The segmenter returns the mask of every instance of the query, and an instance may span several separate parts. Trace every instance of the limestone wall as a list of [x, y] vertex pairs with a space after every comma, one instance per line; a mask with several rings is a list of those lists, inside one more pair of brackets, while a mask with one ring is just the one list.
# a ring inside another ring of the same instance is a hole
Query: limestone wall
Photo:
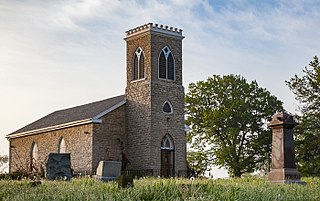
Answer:
[[94, 171], [98, 166], [99, 161], [104, 160], [110, 160], [121, 161], [122, 157], [121, 156], [121, 151], [120, 147], [122, 141], [125, 145], [125, 105], [124, 105], [102, 117], [102, 124], [94, 124], [93, 131], [94, 131], [93, 140], [93, 156], [92, 165]]
[[[172, 136], [175, 146], [174, 154], [175, 162], [175, 171], [186, 171], [186, 141], [184, 129], [184, 89], [182, 85], [182, 41], [183, 40], [171, 37], [165, 37], [162, 35], [153, 35], [152, 38], [152, 68], [153, 68], [151, 89], [152, 109], [152, 127], [151, 131], [152, 135], [152, 141], [153, 147], [158, 147], [152, 150], [152, 155], [158, 157], [153, 157], [153, 165], [155, 169], [159, 169], [161, 166], [161, 159], [160, 161], [161, 151], [160, 146], [162, 138], [168, 133]], [[174, 56], [176, 75], [175, 80], [168, 80], [158, 79], [158, 55], [164, 46], [169, 46]], [[173, 114], [164, 114], [162, 110], [166, 100], [171, 102], [173, 109]]]
[[[126, 154], [130, 161], [129, 169], [146, 169], [150, 168], [151, 154], [150, 146], [151, 136], [151, 82], [151, 70], [149, 66], [151, 66], [150, 53], [151, 55], [151, 36], [148, 34], [144, 34], [127, 41], [127, 76], [126, 99], [127, 99], [126, 106], [126, 118], [127, 122], [126, 133]], [[145, 57], [145, 77], [144, 79], [132, 81], [132, 76], [131, 72], [132, 68], [132, 60], [135, 50], [140, 46]]]
[[[184, 129], [184, 101], [180, 101], [184, 99], [183, 87], [173, 86], [172, 85], [166, 86], [163, 84], [158, 88], [158, 84], [154, 84], [152, 90], [152, 98], [154, 99], [152, 102], [152, 139], [153, 148], [152, 153], [153, 156], [158, 156], [152, 158], [153, 162], [153, 169], [160, 169], [160, 165], [161, 161], [160, 159], [161, 151], [160, 146], [162, 138], [168, 133], [173, 139], [175, 148], [174, 146], [175, 170], [178, 171], [182, 170], [185, 171], [186, 169], [186, 141]], [[168, 100], [172, 104], [173, 110], [173, 114], [166, 114], [162, 111], [164, 102]], [[164, 97], [163, 94], [167, 94]]]
[[[152, 169], [161, 170], [161, 140], [168, 132], [173, 138], [175, 145], [175, 171], [186, 170], [186, 142], [184, 130], [184, 89], [182, 85], [182, 38], [161, 33], [155, 33], [151, 31], [142, 33], [126, 39], [127, 43], [127, 82], [126, 95], [127, 101], [126, 105], [127, 131], [127, 145], [126, 149], [130, 160], [132, 169]], [[176, 75], [175, 80], [166, 80], [158, 78], [158, 57], [161, 50], [167, 45], [173, 54], [175, 61]], [[141, 46], [145, 56], [145, 79], [132, 81], [132, 77], [131, 73], [132, 67], [132, 60], [135, 50]], [[172, 105], [174, 110], [173, 114], [169, 115], [164, 114], [162, 110], [164, 102], [168, 100]]]
[[81, 125], [81, 126], [66, 128], [59, 130], [44, 133], [11, 139], [10, 142], [10, 171], [12, 172], [21, 169], [30, 171], [30, 164], [32, 144], [35, 143], [37, 144], [38, 152], [37, 166], [44, 165], [46, 160], [49, 153], [57, 153], [60, 139], [63, 137], [65, 141], [66, 148], [66, 152], [71, 154], [71, 165], [72, 169], [76, 172], [92, 172], [92, 133], [93, 125], [91, 124]]

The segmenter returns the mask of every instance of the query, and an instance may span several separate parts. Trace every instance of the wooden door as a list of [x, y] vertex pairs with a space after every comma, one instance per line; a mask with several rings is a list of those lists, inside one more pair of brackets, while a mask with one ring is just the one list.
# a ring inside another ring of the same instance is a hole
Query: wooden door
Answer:
[[161, 176], [166, 178], [174, 176], [174, 150], [161, 149]]

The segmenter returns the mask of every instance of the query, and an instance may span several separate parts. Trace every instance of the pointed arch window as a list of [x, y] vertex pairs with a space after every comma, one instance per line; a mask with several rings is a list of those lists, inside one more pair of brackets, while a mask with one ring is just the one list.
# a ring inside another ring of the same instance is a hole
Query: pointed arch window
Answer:
[[32, 144], [32, 148], [31, 155], [32, 159], [36, 161], [38, 160], [38, 148], [36, 143], [35, 142]]
[[34, 142], [33, 142], [31, 147], [30, 160], [30, 167], [31, 171], [37, 170], [36, 169], [36, 164], [38, 160], [38, 148], [36, 143]]
[[172, 114], [173, 113], [173, 109], [172, 104], [168, 101], [166, 101], [163, 106], [163, 112], [167, 114]]
[[172, 137], [168, 134], [166, 134], [163, 138], [161, 142], [161, 149], [174, 150], [174, 145]]
[[58, 153], [66, 153], [66, 147], [64, 138], [62, 137], [59, 142]]
[[145, 60], [143, 52], [141, 48], [140, 47], [135, 51], [134, 55], [132, 67], [132, 80], [136, 80], [143, 79], [145, 76]]
[[170, 49], [166, 46], [161, 51], [158, 60], [158, 77], [162, 79], [174, 80], [175, 78], [175, 63], [173, 55]]

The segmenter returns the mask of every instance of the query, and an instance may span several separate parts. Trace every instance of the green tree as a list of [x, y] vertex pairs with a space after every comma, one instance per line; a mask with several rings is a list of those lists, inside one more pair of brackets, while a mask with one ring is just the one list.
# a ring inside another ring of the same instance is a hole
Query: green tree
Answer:
[[290, 90], [295, 94], [296, 98], [300, 103], [301, 114], [298, 118], [299, 125], [297, 126], [295, 131], [296, 137], [296, 144], [297, 162], [300, 173], [304, 176], [320, 176], [320, 107], [320, 67], [318, 57], [315, 56], [311, 62], [303, 70], [303, 75], [304, 76], [300, 77], [296, 75], [288, 81], [286, 82]]
[[189, 84], [189, 91], [186, 96], [185, 100], [186, 108], [186, 123], [193, 129], [187, 134], [187, 139], [191, 146], [201, 152], [209, 151], [213, 156], [212, 164], [221, 167], [227, 168], [230, 176], [239, 177], [244, 173], [251, 172], [260, 167], [269, 164], [271, 152], [271, 132], [266, 126], [266, 121], [278, 111], [283, 111], [282, 102], [272, 95], [266, 89], [259, 87], [256, 81], [249, 83], [242, 77], [238, 75], [228, 75], [224, 76], [214, 75], [205, 81], [200, 81]]
[[197, 177], [205, 174], [205, 172], [209, 170], [210, 166], [210, 157], [207, 153], [207, 152], [192, 151], [188, 151], [187, 154], [187, 159], [188, 167], [194, 175], [192, 175]]
[[288, 81], [286, 81], [287, 84], [290, 90], [295, 94], [296, 98], [301, 104], [300, 108], [303, 114], [304, 113], [319, 113], [320, 111], [320, 70], [319, 61], [317, 56], [315, 56], [311, 62], [310, 61], [309, 66], [306, 66], [303, 70], [304, 76], [300, 77], [296, 75]]

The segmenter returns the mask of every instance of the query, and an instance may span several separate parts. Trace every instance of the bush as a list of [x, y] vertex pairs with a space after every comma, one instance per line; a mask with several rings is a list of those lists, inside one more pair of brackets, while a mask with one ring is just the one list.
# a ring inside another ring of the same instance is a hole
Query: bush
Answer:
[[21, 180], [19, 179], [23, 178], [24, 174], [20, 172], [14, 172], [10, 173], [0, 174], [0, 180]]

